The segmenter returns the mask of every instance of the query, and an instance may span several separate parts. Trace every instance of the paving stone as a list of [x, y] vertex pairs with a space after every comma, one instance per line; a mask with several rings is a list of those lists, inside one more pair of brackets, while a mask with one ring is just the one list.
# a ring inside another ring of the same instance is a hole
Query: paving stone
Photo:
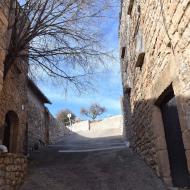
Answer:
[[87, 152], [59, 153], [60, 148], [66, 148], [66, 146], [72, 150], [72, 147], [79, 148], [83, 147], [89, 143], [89, 147], [101, 146], [102, 148], [110, 144], [110, 148], [116, 141], [122, 143], [122, 139], [110, 137], [91, 140], [87, 140], [81, 137], [75, 140], [71, 140], [77, 137], [71, 135], [70, 139], [66, 138], [56, 146], [52, 146], [43, 150], [39, 153], [32, 153], [29, 174], [27, 179], [21, 189], [22, 190], [64, 190], [62, 189], [71, 190], [143, 190], [166, 190], [166, 189], [162, 182], [154, 173], [137, 154], [133, 153], [130, 149], [126, 148], [100, 151]]

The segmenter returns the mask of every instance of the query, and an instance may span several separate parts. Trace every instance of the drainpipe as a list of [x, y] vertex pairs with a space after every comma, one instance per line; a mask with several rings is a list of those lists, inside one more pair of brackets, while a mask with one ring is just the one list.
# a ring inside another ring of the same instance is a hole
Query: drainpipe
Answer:
[[1, 151], [0, 152], [7, 153], [8, 151], [7, 147], [4, 145], [0, 145], [0, 149]]

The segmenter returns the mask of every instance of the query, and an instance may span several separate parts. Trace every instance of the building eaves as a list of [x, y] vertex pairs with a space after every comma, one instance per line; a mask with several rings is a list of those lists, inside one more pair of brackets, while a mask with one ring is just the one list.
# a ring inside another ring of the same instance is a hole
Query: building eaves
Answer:
[[33, 81], [28, 77], [27, 81], [28, 83], [28, 87], [30, 87], [32, 91], [36, 94], [43, 103], [52, 104], [51, 102], [43, 93], [37, 86], [34, 82], [35, 81]]

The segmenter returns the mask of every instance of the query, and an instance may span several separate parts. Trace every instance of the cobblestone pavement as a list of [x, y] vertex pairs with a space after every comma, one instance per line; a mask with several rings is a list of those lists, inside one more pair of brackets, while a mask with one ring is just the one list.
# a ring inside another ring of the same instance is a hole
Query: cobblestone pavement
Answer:
[[[59, 150], [63, 148], [59, 142], [58, 146], [51, 146], [47, 148], [40, 152], [33, 154], [29, 169], [29, 173], [25, 183], [21, 188], [21, 190], [165, 190], [165, 188], [160, 180], [155, 176], [153, 171], [134, 153], [130, 149], [126, 148], [100, 151], [87, 152], [65, 153], [60, 153]], [[119, 141], [115, 140], [114, 142], [112, 137], [111, 141], [115, 143]], [[102, 141], [98, 140], [99, 145], [105, 143], [99, 143]], [[108, 141], [103, 141], [108, 143]], [[85, 143], [81, 143], [84, 145]]]

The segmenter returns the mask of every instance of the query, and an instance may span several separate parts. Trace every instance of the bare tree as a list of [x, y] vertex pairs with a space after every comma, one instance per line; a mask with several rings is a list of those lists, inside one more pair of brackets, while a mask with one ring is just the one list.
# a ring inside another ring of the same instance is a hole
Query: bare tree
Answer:
[[100, 66], [104, 63], [104, 59], [109, 54], [105, 52], [102, 45], [103, 37], [100, 32], [99, 27], [103, 19], [105, 18], [107, 11], [110, 7], [110, 0], [31, 0], [20, 0], [20, 4], [16, 3], [16, 0], [11, 0], [11, 21], [9, 25], [9, 33], [11, 33], [11, 37], [10, 43], [7, 49], [7, 53], [5, 61], [4, 77], [6, 77], [8, 71], [13, 64], [15, 59], [29, 59], [30, 67], [30, 71], [32, 75], [44, 74], [58, 80], [63, 79], [66, 84], [70, 82], [80, 89], [81, 87], [88, 86], [90, 83], [88, 77]]
[[60, 111], [56, 114], [56, 118], [57, 120], [62, 122], [66, 125], [70, 124], [69, 123], [68, 113], [69, 114], [71, 114], [71, 120], [73, 120], [77, 117], [76, 116], [71, 110], [67, 109], [64, 109]]
[[100, 104], [94, 103], [90, 106], [90, 107], [86, 109], [87, 108], [81, 108], [80, 112], [81, 114], [86, 116], [92, 119], [93, 120], [95, 120], [98, 116], [104, 114], [102, 113], [106, 112], [106, 108], [99, 105]]

